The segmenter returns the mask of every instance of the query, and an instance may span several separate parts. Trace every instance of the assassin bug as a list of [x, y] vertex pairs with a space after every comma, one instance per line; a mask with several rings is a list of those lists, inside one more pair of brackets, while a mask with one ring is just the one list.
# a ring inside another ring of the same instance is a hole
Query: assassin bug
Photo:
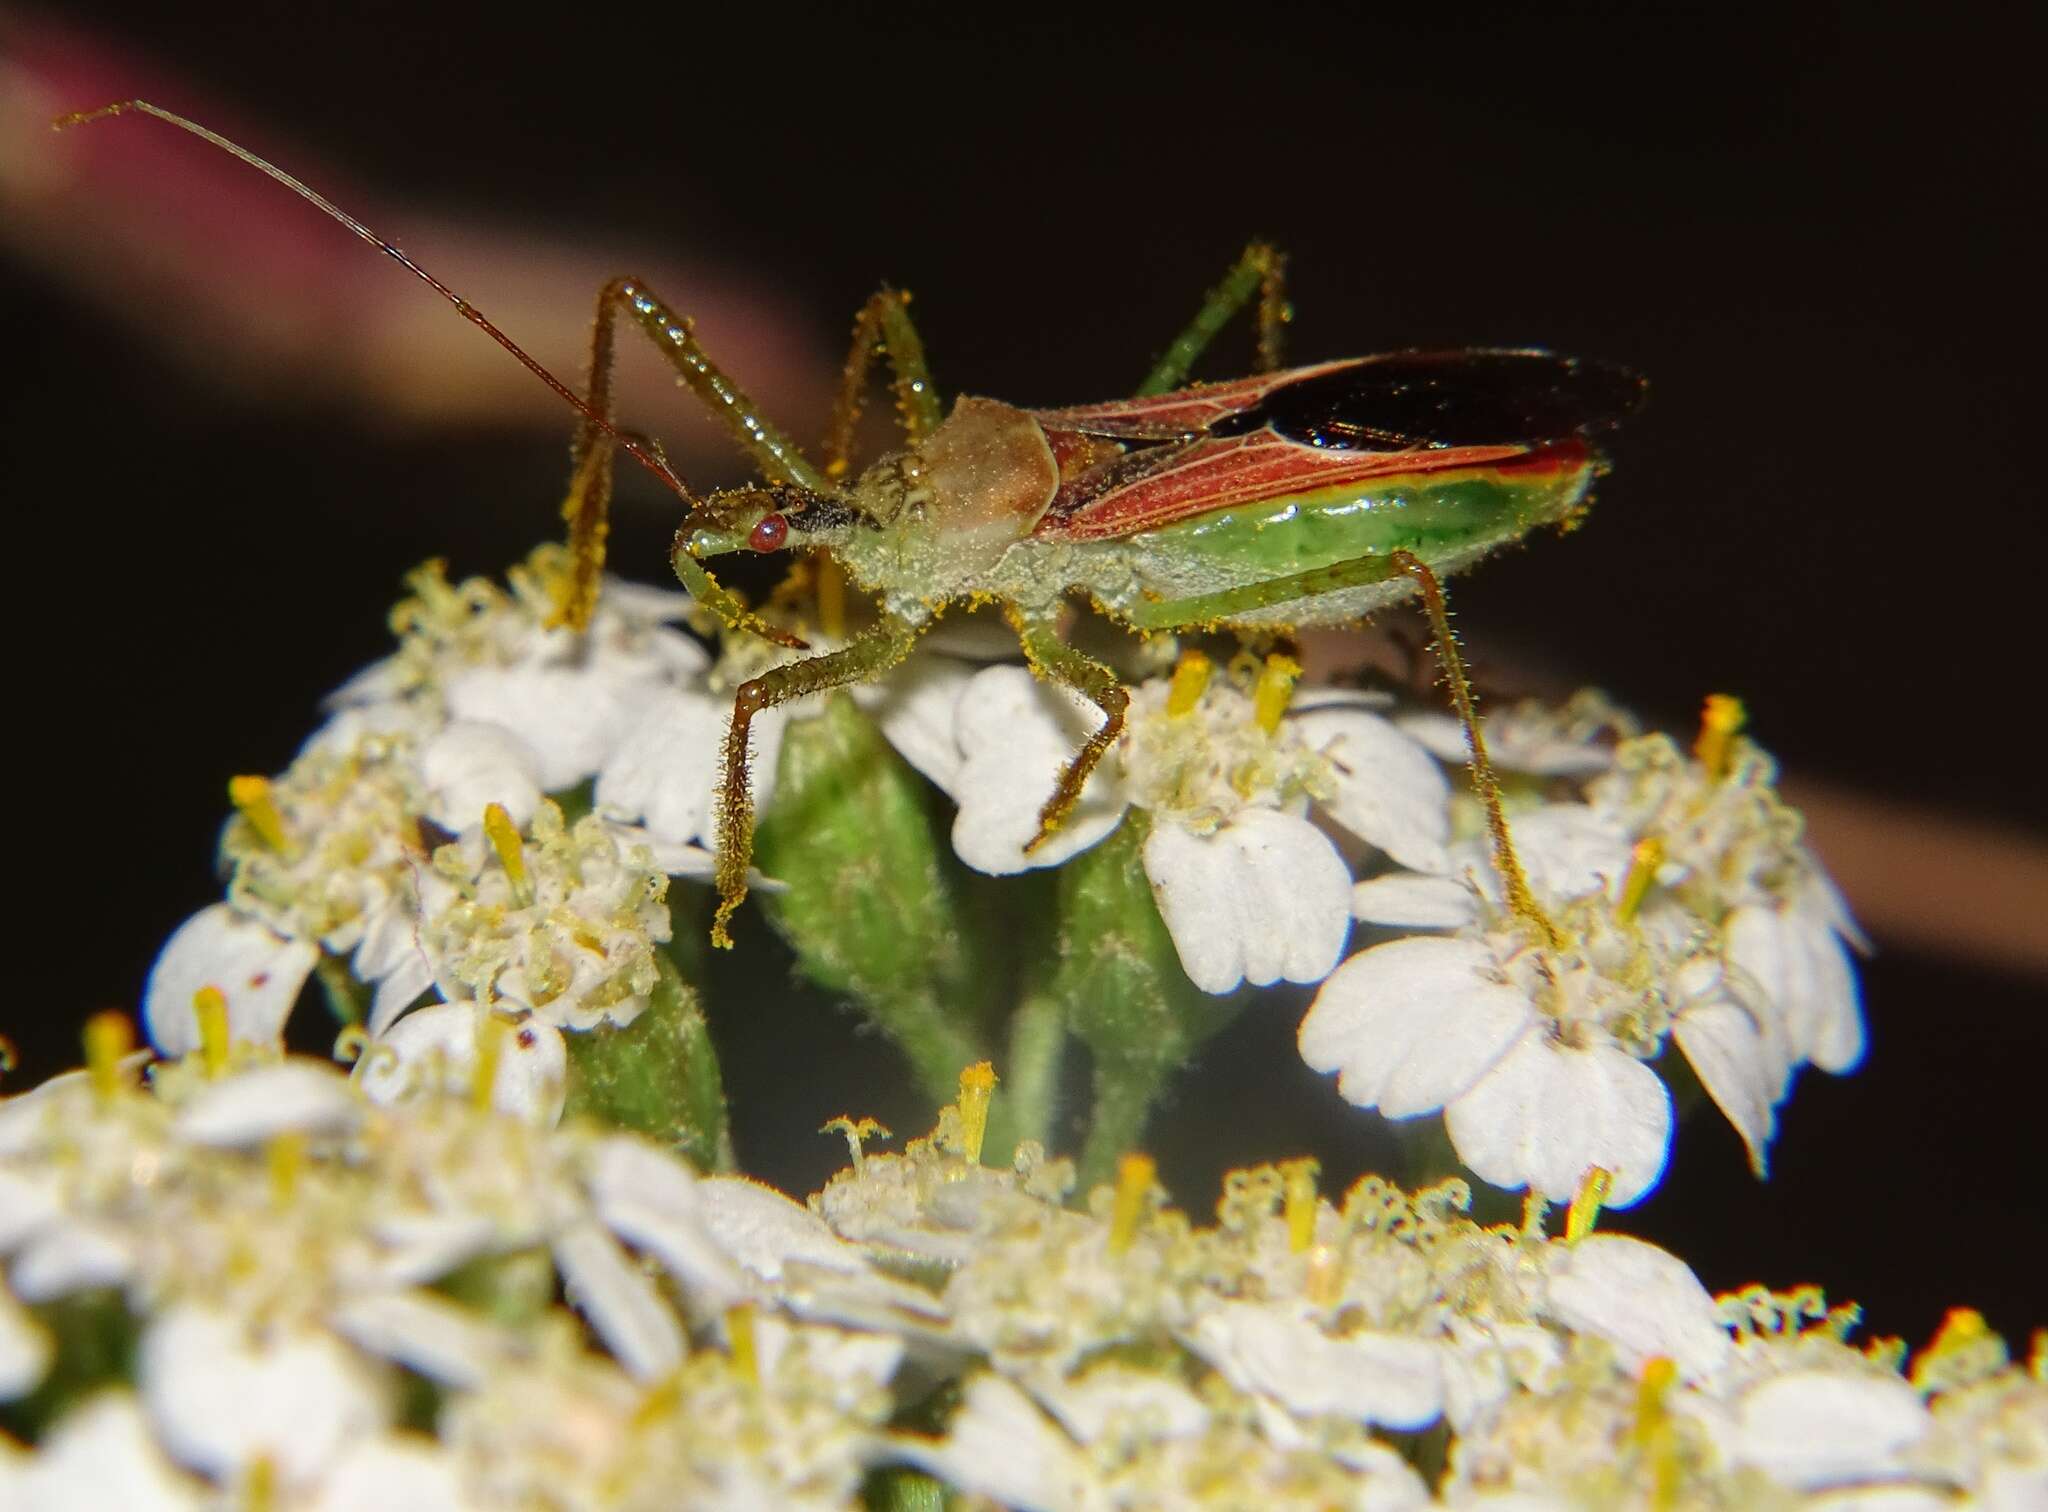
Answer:
[[[752, 613], [702, 565], [709, 556], [805, 548], [828, 554], [878, 607], [874, 623], [842, 646], [776, 667], [739, 686], [724, 753], [714, 943], [730, 945], [727, 923], [746, 892], [754, 820], [748, 778], [749, 722], [766, 708], [815, 692], [873, 679], [905, 660], [940, 613], [962, 600], [999, 603], [1034, 670], [1092, 700], [1105, 719], [1070, 761], [1041, 811], [1037, 846], [1059, 825], [1122, 728], [1128, 695], [1113, 671], [1061, 639], [1058, 618], [1072, 593], [1137, 631], [1236, 629], [1267, 633], [1351, 622], [1420, 590], [1450, 657], [1434, 574], [1458, 570], [1542, 525], [1570, 522], [1604, 464], [1592, 440], [1636, 408], [1644, 385], [1627, 369], [1526, 348], [1406, 352], [1279, 369], [1279, 332], [1286, 317], [1279, 254], [1253, 243], [1128, 400], [1034, 411], [965, 396], [944, 414], [903, 295], [885, 288], [861, 309], [822, 468], [813, 464], [700, 347], [689, 323], [635, 278], [614, 278], [599, 292], [588, 395], [578, 396], [459, 296], [388, 242], [295, 178], [200, 125], [139, 100], [61, 119], [59, 127], [131, 110], [202, 137], [292, 189], [431, 286], [581, 414], [565, 514], [575, 571], [557, 614], [569, 626], [587, 624], [599, 587], [615, 448], [623, 448], [688, 505], [671, 558], [682, 585], [725, 624], [804, 651], [806, 642]], [[610, 382], [616, 322], [623, 313], [642, 329], [762, 470], [766, 483], [698, 496], [655, 446], [613, 424]], [[853, 477], [848, 456], [865, 384], [878, 356], [889, 363], [905, 444]], [[1238, 381], [1185, 387], [1190, 367], [1223, 326], [1257, 297], [1260, 372]]]

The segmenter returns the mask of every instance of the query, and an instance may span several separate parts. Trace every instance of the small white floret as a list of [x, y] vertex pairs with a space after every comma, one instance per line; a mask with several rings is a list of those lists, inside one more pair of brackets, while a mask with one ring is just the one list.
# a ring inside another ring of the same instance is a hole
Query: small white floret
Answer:
[[200, 1035], [193, 1005], [197, 992], [211, 985], [227, 1000], [229, 1041], [269, 1046], [278, 1040], [291, 1009], [318, 958], [318, 949], [309, 942], [284, 939], [262, 924], [243, 918], [226, 904], [213, 904], [191, 917], [167, 941], [152, 968], [144, 991], [143, 1014], [150, 1041], [166, 1057], [181, 1057], [200, 1048]]

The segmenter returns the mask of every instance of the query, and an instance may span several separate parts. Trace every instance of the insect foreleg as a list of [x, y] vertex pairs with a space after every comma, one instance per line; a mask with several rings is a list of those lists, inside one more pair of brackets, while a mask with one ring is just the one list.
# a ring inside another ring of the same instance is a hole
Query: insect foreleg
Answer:
[[[609, 280], [599, 292], [591, 349], [588, 409], [606, 423], [611, 419], [616, 316], [622, 311], [631, 315], [692, 390], [719, 419], [767, 476], [821, 493], [831, 487], [795, 445], [706, 353], [693, 334], [692, 321], [675, 313], [637, 278], [622, 276]], [[572, 448], [573, 477], [562, 510], [568, 525], [573, 572], [555, 612], [557, 621], [580, 629], [587, 625], [596, 600], [605, 551], [612, 478], [612, 434], [588, 416], [580, 423]]]
[[885, 355], [891, 369], [894, 400], [906, 441], [914, 445], [935, 428], [942, 417], [938, 395], [932, 383], [923, 345], [908, 312], [909, 294], [884, 287], [871, 297], [857, 315], [850, 349], [825, 442], [826, 473], [835, 479], [843, 476], [850, 466], [854, 431], [860, 417], [867, 380], [877, 355]]
[[1261, 609], [1387, 581], [1403, 575], [1401, 568], [1384, 555], [1358, 557], [1294, 574], [1259, 581], [1195, 597], [1136, 604], [1122, 612], [1134, 627], [1143, 630], [1178, 628], [1216, 624]]
[[1184, 385], [1191, 367], [1231, 318], [1257, 294], [1257, 371], [1270, 372], [1280, 367], [1283, 329], [1291, 314], [1285, 296], [1284, 255], [1267, 242], [1251, 242], [1220, 284], [1208, 294], [1196, 315], [1171, 343], [1136, 391], [1141, 396], [1168, 392]]
[[1055, 790], [1040, 811], [1038, 833], [1024, 848], [1027, 855], [1050, 838], [1078, 802], [1090, 774], [1123, 731], [1129, 696], [1113, 670], [1067, 645], [1049, 622], [1012, 618], [1026, 657], [1037, 674], [1082, 693], [1102, 710], [1106, 718], [1063, 770]]
[[903, 661], [914, 647], [921, 627], [906, 620], [889, 616], [842, 649], [778, 667], [739, 686], [725, 745], [718, 817], [717, 885], [721, 896], [712, 926], [711, 943], [720, 948], [731, 948], [728, 922], [748, 893], [747, 877], [753, 849], [754, 819], [748, 764], [751, 719], [765, 710], [813, 692], [870, 680]]

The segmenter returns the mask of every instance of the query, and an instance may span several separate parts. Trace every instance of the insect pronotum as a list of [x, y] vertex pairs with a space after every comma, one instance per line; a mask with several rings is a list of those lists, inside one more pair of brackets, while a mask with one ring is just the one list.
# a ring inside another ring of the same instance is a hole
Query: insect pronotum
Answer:
[[[828, 554], [877, 606], [873, 623], [844, 645], [779, 666], [740, 685], [723, 755], [714, 944], [730, 945], [729, 921], [745, 895], [754, 829], [748, 769], [750, 721], [764, 710], [809, 693], [874, 679], [904, 660], [945, 609], [966, 599], [999, 603], [1035, 672], [1085, 695], [1105, 718], [1070, 761], [1041, 809], [1037, 846], [1070, 812], [1094, 767], [1121, 733], [1128, 696], [1113, 670], [1063, 640], [1059, 615], [1074, 593], [1132, 629], [1283, 631], [1347, 623], [1420, 591], [1461, 705], [1510, 898], [1533, 914], [1499, 815], [1436, 581], [1541, 526], [1572, 520], [1604, 464], [1593, 440], [1636, 408], [1644, 385], [1623, 367], [1530, 349], [1411, 351], [1279, 368], [1285, 307], [1281, 256], [1252, 243], [1128, 399], [1038, 411], [970, 395], [943, 411], [903, 294], [884, 288], [861, 309], [821, 467], [807, 458], [696, 342], [691, 323], [635, 277], [613, 278], [599, 291], [587, 394], [576, 394], [467, 302], [397, 248], [291, 175], [195, 122], [137, 99], [61, 118], [59, 128], [126, 112], [147, 114], [209, 141], [291, 189], [423, 280], [580, 414], [565, 512], [573, 569], [556, 615], [572, 628], [587, 625], [599, 589], [615, 449], [623, 449], [686, 503], [671, 559], [683, 587], [728, 627], [807, 651], [803, 640], [754, 614], [703, 565], [710, 556], [804, 548]], [[615, 327], [621, 313], [641, 329], [759, 467], [764, 483], [699, 496], [650, 443], [615, 426], [610, 389]], [[854, 474], [849, 457], [862, 394], [878, 356], [889, 364], [904, 445]], [[1190, 367], [1229, 320], [1256, 299], [1259, 371], [1236, 381], [1186, 386]]]

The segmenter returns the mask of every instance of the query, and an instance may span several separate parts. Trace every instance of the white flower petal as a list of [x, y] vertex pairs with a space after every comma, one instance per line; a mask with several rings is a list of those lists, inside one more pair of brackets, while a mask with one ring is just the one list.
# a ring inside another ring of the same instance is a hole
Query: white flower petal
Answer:
[[737, 1265], [721, 1245], [706, 1216], [704, 1198], [698, 1178], [681, 1161], [633, 1136], [619, 1135], [604, 1139], [594, 1152], [587, 1182], [594, 1206], [607, 1227], [640, 1250], [654, 1255], [684, 1288], [693, 1313], [716, 1314], [744, 1298], [748, 1289]]
[[434, 984], [434, 969], [430, 959], [414, 940], [408, 952], [377, 984], [365, 1027], [373, 1037], [382, 1037], [402, 1013]]
[[1445, 1112], [1446, 1129], [1462, 1161], [1489, 1184], [1510, 1189], [1531, 1186], [1556, 1203], [1570, 1200], [1587, 1168], [1597, 1165], [1611, 1173], [1608, 1206], [1628, 1207], [1652, 1190], [1664, 1171], [1672, 1122], [1671, 1098], [1660, 1077], [1640, 1062], [1606, 1043], [1582, 1049], [1559, 1045], [1546, 1033], [1531, 1033]]
[[782, 1281], [786, 1267], [793, 1262], [852, 1275], [864, 1273], [869, 1268], [860, 1247], [838, 1237], [817, 1214], [771, 1187], [743, 1177], [711, 1177], [697, 1183], [704, 1219], [721, 1248], [748, 1272], [770, 1283]]
[[962, 1404], [949, 1423], [945, 1437], [937, 1441], [899, 1437], [893, 1441], [893, 1455], [943, 1480], [956, 1491], [988, 1498], [1018, 1512], [1069, 1512], [1102, 1504], [1088, 1495], [1092, 1476], [1073, 1445], [1016, 1386], [995, 1375], [981, 1374], [968, 1383]]
[[135, 1266], [135, 1252], [126, 1234], [87, 1220], [65, 1220], [41, 1226], [16, 1255], [8, 1280], [16, 1296], [24, 1303], [38, 1304], [77, 1292], [118, 1286], [127, 1280]]
[[723, 743], [731, 715], [731, 701], [692, 689], [663, 692], [643, 713], [599, 771], [594, 796], [596, 810], [610, 818], [641, 821], [657, 842], [681, 846], [705, 837], [719, 771]]
[[14, 1400], [33, 1390], [44, 1378], [52, 1357], [53, 1342], [48, 1332], [25, 1311], [5, 1286], [0, 1286], [0, 1403]]
[[[1582, 803], [1548, 804], [1514, 814], [1509, 821], [1511, 838], [1530, 885], [1539, 896], [1557, 901], [1610, 892], [1620, 883], [1632, 858], [1633, 841], [1619, 821]], [[1485, 871], [1489, 879], [1494, 876], [1489, 858]]]
[[1865, 1035], [1858, 985], [1844, 945], [1817, 906], [1776, 908], [1754, 903], [1733, 910], [1725, 927], [1729, 960], [1762, 988], [1778, 1017], [1793, 1055], [1837, 1074], [1854, 1069], [1863, 1055]]
[[216, 987], [227, 1000], [230, 1041], [268, 1045], [275, 1042], [319, 954], [310, 942], [284, 940], [262, 924], [240, 917], [227, 904], [214, 904], [189, 918], [169, 939], [153, 964], [144, 993], [143, 1015], [151, 1042], [166, 1057], [180, 1057], [200, 1047], [193, 1005], [195, 995], [204, 987]]
[[137, 1361], [141, 1397], [160, 1440], [183, 1464], [220, 1480], [232, 1480], [260, 1456], [267, 1460], [287, 1487], [312, 1481], [345, 1444], [381, 1430], [385, 1417], [384, 1403], [363, 1368], [342, 1344], [321, 1330], [257, 1332], [242, 1320], [204, 1305], [181, 1303], [158, 1315], [143, 1334]]
[[347, 1448], [324, 1478], [309, 1512], [471, 1512], [475, 1505], [464, 1493], [458, 1467], [430, 1440], [388, 1436]]
[[1654, 1356], [1671, 1358], [1685, 1380], [1697, 1384], [1714, 1379], [1730, 1361], [1733, 1346], [1710, 1295], [1686, 1263], [1655, 1245], [1621, 1234], [1593, 1233], [1570, 1245], [1554, 1244], [1545, 1249], [1549, 1278], [1542, 1305], [1547, 1315], [1576, 1331], [1596, 1335], [1615, 1345], [1623, 1368], [1634, 1374]]
[[1455, 928], [1476, 922], [1479, 914], [1476, 893], [1464, 882], [1455, 878], [1403, 872], [1392, 873], [1355, 884], [1352, 897], [1353, 918], [1381, 925], [1413, 929]]
[[1284, 1304], [1228, 1302], [1207, 1311], [1197, 1322], [1189, 1345], [1238, 1389], [1274, 1398], [1295, 1413], [1310, 1416], [1333, 1414], [1397, 1429], [1419, 1429], [1438, 1419], [1443, 1407], [1443, 1381], [1438, 1347], [1415, 1337], [1367, 1330], [1332, 1339], [1312, 1320], [1300, 1316]]
[[951, 835], [956, 853], [968, 866], [995, 876], [1058, 865], [1102, 840], [1119, 822], [1126, 800], [1106, 760], [1092, 776], [1075, 809], [1044, 845], [1027, 855], [1024, 848], [1038, 833], [1040, 810], [1055, 790], [1062, 771], [1104, 716], [1070, 691], [1038, 681], [1025, 667], [995, 666], [977, 672], [960, 695], [954, 734], [962, 756], [952, 790], [959, 807]]
[[949, 796], [954, 796], [964, 760], [956, 734], [959, 703], [978, 668], [948, 655], [918, 654], [882, 682], [857, 686], [852, 692], [874, 720], [892, 746], [905, 760]]
[[387, 1292], [362, 1295], [344, 1301], [327, 1320], [336, 1331], [366, 1351], [405, 1366], [444, 1385], [470, 1389], [483, 1383], [507, 1356], [506, 1336], [475, 1311], [424, 1292]]
[[503, 726], [459, 720], [446, 726], [423, 746], [419, 755], [420, 772], [427, 789], [425, 814], [441, 826], [456, 833], [480, 825], [487, 805], [501, 804], [517, 827], [529, 824], [541, 800], [540, 758], [523, 738]]
[[[431, 1004], [402, 1018], [372, 1044], [359, 1061], [356, 1074], [365, 1096], [387, 1106], [428, 1090], [466, 1096], [474, 1081], [478, 1038], [487, 1012], [471, 1001]], [[550, 1126], [560, 1119], [566, 1095], [566, 1049], [559, 1029], [532, 1015], [512, 1024], [491, 1026], [499, 1036], [498, 1059], [490, 1099], [496, 1111]]]
[[1702, 1003], [1686, 1009], [1673, 1023], [1673, 1036], [1705, 1089], [1746, 1143], [1753, 1169], [1760, 1178], [1766, 1174], [1768, 1146], [1775, 1130], [1773, 1070], [1764, 1042], [1747, 1010], [1726, 1000]]
[[331, 1134], [353, 1126], [363, 1110], [344, 1073], [332, 1065], [295, 1057], [277, 1064], [257, 1067], [208, 1085], [179, 1110], [173, 1126], [176, 1136], [191, 1143], [219, 1147], [245, 1147], [260, 1144], [282, 1133]]
[[1328, 707], [1299, 714], [1289, 722], [1306, 744], [1322, 752], [1336, 771], [1335, 792], [1321, 805], [1336, 822], [1410, 869], [1439, 873], [1446, 867], [1445, 847], [1450, 835], [1449, 784], [1431, 753], [1388, 720], [1359, 708]]
[[1775, 1478], [1803, 1491], [1897, 1475], [1901, 1455], [1934, 1430], [1933, 1416], [1908, 1384], [1892, 1376], [1807, 1369], [1786, 1373], [1757, 1386], [1743, 1397], [1739, 1410], [1739, 1431], [1734, 1453], [1738, 1461], [1760, 1467]]
[[[160, 1450], [132, 1393], [110, 1389], [73, 1408], [48, 1431], [13, 1486], [16, 1498], [4, 1504], [28, 1512], [190, 1512], [201, 1506], [201, 1488], [178, 1472]], [[0, 1469], [0, 1493], [9, 1489]]]
[[[65, 1211], [58, 1177], [54, 1171], [43, 1169], [31, 1173], [0, 1168], [0, 1254], [9, 1253]], [[0, 1102], [0, 1111], [29, 1104], [29, 1095]], [[0, 1148], [0, 1154], [27, 1154], [29, 1149], [15, 1150]], [[54, 1111], [50, 1106], [28, 1109], [42, 1115]]]
[[1324, 984], [1300, 1026], [1299, 1045], [1304, 1061], [1318, 1071], [1340, 1071], [1339, 1094], [1359, 1107], [1380, 1109], [1387, 1117], [1410, 1117], [1429, 1112], [1468, 1091], [1535, 1025], [1535, 1013], [1519, 991], [1493, 978], [1493, 953], [1476, 940], [1425, 938], [1400, 939], [1371, 947], [1344, 963]]
[[634, 1264], [609, 1233], [594, 1222], [575, 1223], [554, 1238], [552, 1248], [570, 1302], [579, 1308], [625, 1370], [641, 1382], [659, 1379], [679, 1366], [685, 1351], [682, 1329], [652, 1280]]
[[1207, 993], [1225, 993], [1246, 981], [1262, 987], [1278, 980], [1314, 983], [1328, 974], [1339, 960], [1350, 926], [1350, 876], [1330, 839], [1307, 821], [1267, 809], [1243, 810], [1212, 835], [1198, 836], [1163, 818], [1157, 821], [1143, 848], [1144, 865], [1160, 912], [1191, 982]]
[[1083, 1377], [1034, 1382], [1034, 1394], [1078, 1442], [1091, 1444], [1115, 1427], [1141, 1434], [1147, 1439], [1194, 1437], [1208, 1429], [1211, 1412], [1189, 1388], [1166, 1376], [1109, 1363], [1092, 1369]]

